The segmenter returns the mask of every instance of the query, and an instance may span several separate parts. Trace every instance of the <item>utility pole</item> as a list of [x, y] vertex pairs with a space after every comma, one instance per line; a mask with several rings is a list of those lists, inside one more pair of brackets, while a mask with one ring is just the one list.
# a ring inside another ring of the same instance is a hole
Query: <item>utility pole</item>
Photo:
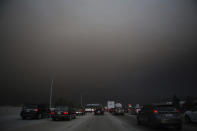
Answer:
[[53, 89], [53, 80], [51, 80], [51, 84], [50, 97], [50, 110], [52, 107], [52, 101]]
[[80, 99], [81, 107], [83, 107], [83, 96], [84, 96], [88, 93], [84, 92], [81, 92], [80, 95]]
[[83, 105], [82, 94], [80, 94], [81, 100], [81, 107], [83, 107]]

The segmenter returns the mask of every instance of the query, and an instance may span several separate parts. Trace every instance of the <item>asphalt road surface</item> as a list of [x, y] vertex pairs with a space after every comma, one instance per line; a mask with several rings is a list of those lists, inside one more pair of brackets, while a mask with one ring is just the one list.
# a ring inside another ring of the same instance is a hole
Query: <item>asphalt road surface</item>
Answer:
[[[136, 116], [132, 115], [125, 114], [124, 116], [116, 116], [112, 115], [109, 113], [105, 113], [105, 115], [103, 116], [96, 116], [90, 113], [84, 116], [80, 116], [73, 120], [69, 121], [52, 121], [50, 118], [38, 120], [22, 120], [17, 113], [17, 115], [6, 116], [0, 117], [0, 131], [154, 131], [156, 130], [149, 127], [145, 126], [137, 125], [136, 120]], [[183, 127], [182, 131], [197, 131], [197, 124], [184, 124]], [[158, 131], [163, 131], [176, 130], [174, 129], [168, 129], [162, 128], [164, 129], [156, 129]]]

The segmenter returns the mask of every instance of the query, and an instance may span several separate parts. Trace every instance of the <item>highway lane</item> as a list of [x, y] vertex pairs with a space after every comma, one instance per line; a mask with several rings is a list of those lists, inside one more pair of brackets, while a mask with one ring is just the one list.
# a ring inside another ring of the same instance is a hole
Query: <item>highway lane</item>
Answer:
[[[3, 131], [156, 131], [149, 127], [145, 126], [138, 125], [136, 121], [136, 116], [134, 115], [130, 115], [126, 114], [123, 116], [116, 116], [112, 115], [109, 113], [105, 113], [105, 115], [103, 116], [96, 116], [92, 114], [88, 114], [84, 116], [80, 116], [73, 120], [69, 121], [53, 121], [49, 118], [40, 120], [23, 120], [18, 116], [13, 117], [9, 117], [9, 120], [5, 118], [5, 121], [0, 121], [0, 130]], [[184, 124], [182, 131], [196, 131], [197, 129], [197, 128], [196, 124]], [[157, 129], [157, 131], [165, 131], [174, 130], [176, 129]]]
[[85, 121], [86, 121], [93, 116], [90, 114], [87, 115], [78, 117], [76, 118], [78, 119], [74, 119], [70, 121], [58, 120], [60, 121], [52, 121], [51, 118], [42, 119], [38, 120], [37, 119], [27, 120], [22, 120], [19, 116], [14, 119], [7, 120], [3, 122], [0, 122], [0, 131], [60, 131], [71, 130], [72, 128], [81, 124]]

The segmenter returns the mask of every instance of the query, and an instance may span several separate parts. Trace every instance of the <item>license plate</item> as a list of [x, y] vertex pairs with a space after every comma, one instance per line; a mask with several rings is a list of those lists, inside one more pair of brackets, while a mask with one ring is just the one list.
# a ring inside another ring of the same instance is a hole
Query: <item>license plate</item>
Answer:
[[167, 114], [164, 116], [168, 117], [172, 117], [174, 115], [172, 114]]
[[57, 114], [61, 114], [61, 112], [57, 112]]

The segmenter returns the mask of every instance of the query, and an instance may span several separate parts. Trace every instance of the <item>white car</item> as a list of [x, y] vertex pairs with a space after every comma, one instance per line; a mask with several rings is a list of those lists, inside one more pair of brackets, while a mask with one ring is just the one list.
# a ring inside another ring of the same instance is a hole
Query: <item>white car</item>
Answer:
[[197, 107], [195, 107], [190, 110], [186, 111], [184, 115], [185, 119], [186, 124], [187, 123], [192, 122], [197, 122]]
[[92, 108], [85, 108], [85, 112], [94, 112], [94, 109]]

